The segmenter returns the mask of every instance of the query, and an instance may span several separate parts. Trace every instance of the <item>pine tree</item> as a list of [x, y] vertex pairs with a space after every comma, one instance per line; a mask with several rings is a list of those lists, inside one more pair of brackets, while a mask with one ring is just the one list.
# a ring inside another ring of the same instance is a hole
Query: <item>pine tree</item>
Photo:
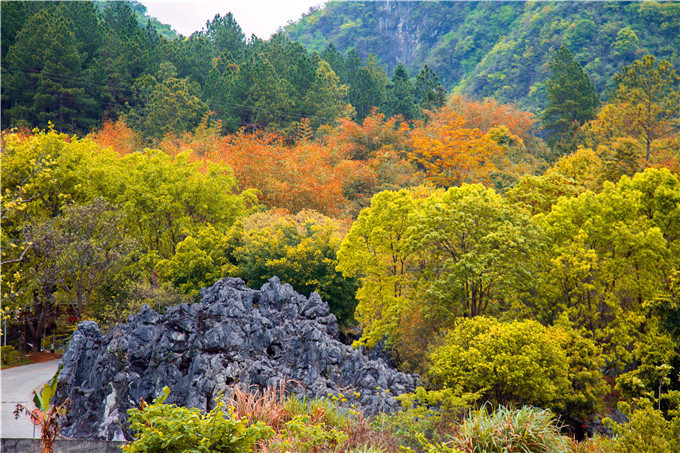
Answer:
[[348, 89], [347, 85], [341, 84], [339, 78], [326, 61], [320, 59], [316, 75], [316, 79], [305, 100], [309, 112], [314, 112], [311, 118], [311, 124], [314, 129], [323, 124], [328, 124], [337, 118], [340, 117], [346, 104]]
[[139, 78], [135, 85], [140, 89], [142, 98], [135, 109], [131, 110], [127, 116], [128, 122], [148, 137], [160, 138], [169, 133], [179, 134], [186, 131], [194, 129], [198, 124], [201, 117], [206, 110], [206, 106], [197, 96], [200, 90], [200, 86], [186, 78], [177, 78], [177, 70], [170, 62], [162, 62], [156, 77], [147, 75]]
[[415, 98], [416, 102], [421, 109], [432, 110], [442, 107], [446, 101], [446, 92], [435, 72], [426, 64], [419, 73], [416, 78], [415, 89]]
[[333, 43], [329, 43], [325, 50], [320, 54], [321, 58], [327, 62], [339, 78], [341, 83], [348, 83], [347, 64], [341, 53], [336, 49]]
[[600, 100], [588, 75], [566, 47], [562, 45], [558, 50], [550, 63], [551, 76], [546, 82], [548, 104], [541, 117], [546, 135], [546, 141], [554, 151], [564, 154], [574, 151], [576, 147], [576, 132], [581, 125], [595, 117]]
[[384, 112], [389, 117], [397, 115], [401, 115], [406, 120], [411, 120], [416, 118], [419, 112], [415, 102], [414, 88], [408, 78], [408, 74], [403, 64], [399, 63], [395, 68], [387, 93], [384, 105]]
[[[384, 102], [386, 93], [387, 85], [389, 81], [386, 74], [373, 55], [369, 55], [367, 62], [357, 70], [349, 73], [352, 75], [350, 81], [350, 102], [357, 112], [357, 121], [363, 121], [370, 113], [374, 107], [380, 107]], [[351, 54], [347, 64], [354, 66], [354, 58]]]
[[278, 73], [276, 69], [263, 54], [255, 55], [253, 60], [243, 67], [244, 76], [241, 81], [247, 88], [247, 96], [244, 103], [248, 107], [249, 121], [255, 127], [270, 125], [274, 127], [282, 127], [289, 126], [297, 117], [291, 114], [294, 107], [292, 94], [295, 90], [290, 83]]
[[218, 14], [212, 21], [207, 24], [207, 28], [205, 34], [214, 46], [214, 51], [218, 56], [228, 52], [234, 60], [240, 60], [243, 58], [246, 46], [245, 36], [241, 28], [235, 20], [232, 14], [230, 13], [223, 17]]
[[45, 127], [50, 121], [60, 130], [74, 132], [82, 132], [90, 130], [96, 123], [99, 117], [98, 103], [85, 89], [88, 85], [81, 80], [85, 55], [78, 51], [76, 37], [72, 31], [73, 23], [53, 9], [43, 9], [31, 17], [18, 35], [6, 58], [8, 71], [3, 79], [2, 87], [3, 107], [3, 125], [9, 123], [10, 126]]

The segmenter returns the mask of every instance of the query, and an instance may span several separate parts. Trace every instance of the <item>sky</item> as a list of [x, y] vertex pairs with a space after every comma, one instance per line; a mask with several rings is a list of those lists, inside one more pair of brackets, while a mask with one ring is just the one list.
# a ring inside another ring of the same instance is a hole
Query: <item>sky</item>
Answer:
[[160, 22], [168, 24], [177, 32], [185, 36], [190, 36], [193, 32], [198, 31], [205, 27], [206, 22], [213, 19], [216, 14], [225, 15], [231, 11], [247, 38], [253, 34], [262, 39], [267, 39], [290, 21], [294, 21], [298, 19], [312, 7], [322, 4], [325, 0], [225, 0], [221, 1], [201, 0], [188, 1], [176, 0], [139, 0], [147, 9], [147, 14], [152, 17], [156, 17]]

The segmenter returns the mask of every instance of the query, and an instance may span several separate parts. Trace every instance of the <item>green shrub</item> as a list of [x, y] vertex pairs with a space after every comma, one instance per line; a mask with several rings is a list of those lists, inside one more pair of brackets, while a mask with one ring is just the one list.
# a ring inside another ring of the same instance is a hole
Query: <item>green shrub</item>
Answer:
[[24, 356], [11, 345], [8, 345], [0, 347], [0, 361], [2, 368], [14, 366], [27, 363], [27, 361]]
[[590, 438], [582, 442], [575, 442], [575, 453], [611, 453], [615, 451], [615, 443], [612, 439], [605, 437], [599, 436], [595, 436], [592, 438]]
[[455, 396], [453, 390], [447, 389], [432, 391], [428, 391], [423, 387], [418, 387], [414, 393], [405, 394], [398, 397], [403, 409], [395, 413], [381, 414], [374, 418], [373, 425], [376, 429], [385, 430], [392, 434], [404, 448], [410, 448], [419, 451], [428, 451], [432, 443], [439, 446], [443, 438], [450, 430], [452, 420], [458, 419], [465, 409], [469, 407], [469, 401]]
[[462, 396], [476, 394], [478, 401], [488, 401], [494, 404], [525, 404], [562, 409], [564, 405], [563, 396], [569, 392], [571, 386], [568, 377], [569, 363], [566, 353], [559, 343], [545, 327], [534, 321], [518, 321], [507, 323], [480, 316], [470, 319], [461, 320], [447, 336], [445, 344], [434, 351], [431, 355], [432, 366], [430, 370], [432, 381], [443, 388], [454, 389]]
[[168, 453], [189, 451], [199, 453], [221, 452], [226, 453], [237, 453], [253, 451], [255, 443], [259, 440], [273, 436], [273, 430], [260, 422], [249, 426], [246, 420], [233, 420], [225, 411], [225, 404], [221, 401], [211, 412], [204, 414], [196, 408], [189, 409], [163, 403], [171, 390], [165, 386], [163, 396], [156, 398], [151, 405], [142, 404], [140, 409], [134, 408], [128, 411], [132, 429], [137, 432], [138, 439], [123, 448], [124, 453], [142, 452], [147, 453]]
[[322, 422], [318, 421], [325, 416], [322, 411], [316, 414], [312, 413], [308, 415], [297, 415], [292, 419], [286, 422], [283, 429], [269, 446], [270, 452], [294, 452], [304, 453], [308, 452], [312, 453], [317, 452], [340, 452], [343, 444], [347, 441], [348, 437], [342, 430], [334, 428]]
[[626, 403], [619, 403], [619, 408], [629, 418], [629, 422], [621, 424], [613, 422], [609, 419], [604, 420], [605, 424], [612, 427], [614, 434], [614, 447], [611, 451], [617, 453], [680, 453], [680, 434], [677, 423], [671, 422], [665, 419], [662, 412], [653, 408], [650, 401], [644, 400], [637, 400], [638, 407], [634, 410]]

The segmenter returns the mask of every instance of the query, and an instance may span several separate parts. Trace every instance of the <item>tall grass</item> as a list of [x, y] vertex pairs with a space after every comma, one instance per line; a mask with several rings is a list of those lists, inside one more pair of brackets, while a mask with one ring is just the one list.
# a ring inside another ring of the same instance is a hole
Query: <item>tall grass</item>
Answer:
[[259, 421], [268, 425], [276, 431], [280, 430], [285, 422], [291, 418], [287, 416], [286, 406], [287, 398], [285, 393], [287, 384], [287, 380], [283, 379], [274, 385], [262, 390], [258, 389], [247, 388], [243, 386], [234, 386], [231, 397], [226, 399], [226, 403], [232, 410], [232, 416], [236, 419], [247, 419], [250, 425]]
[[569, 438], [561, 435], [555, 421], [554, 417], [550, 411], [527, 406], [517, 409], [500, 406], [493, 412], [489, 412], [489, 406], [485, 406], [474, 412], [460, 425], [452, 443], [456, 447], [466, 453], [573, 453], [573, 444]]

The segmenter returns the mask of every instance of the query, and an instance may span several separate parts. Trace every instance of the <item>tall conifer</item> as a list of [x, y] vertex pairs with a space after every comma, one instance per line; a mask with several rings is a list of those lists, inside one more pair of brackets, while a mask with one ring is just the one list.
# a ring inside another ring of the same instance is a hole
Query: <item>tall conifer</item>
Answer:
[[387, 94], [385, 101], [384, 110], [387, 116], [402, 115], [404, 119], [409, 120], [417, 118], [418, 110], [415, 101], [415, 90], [408, 78], [408, 74], [403, 64], [399, 63], [395, 68]]
[[555, 152], [562, 154], [570, 153], [576, 149], [576, 132], [581, 125], [595, 117], [599, 102], [599, 98], [588, 75], [583, 69], [580, 63], [574, 59], [573, 55], [563, 44], [558, 50], [550, 63], [551, 77], [546, 81], [548, 104], [541, 117], [546, 135], [546, 141]]
[[446, 90], [442, 85], [436, 73], [426, 63], [416, 77], [415, 90], [416, 103], [423, 109], [432, 110], [443, 106], [446, 101]]

